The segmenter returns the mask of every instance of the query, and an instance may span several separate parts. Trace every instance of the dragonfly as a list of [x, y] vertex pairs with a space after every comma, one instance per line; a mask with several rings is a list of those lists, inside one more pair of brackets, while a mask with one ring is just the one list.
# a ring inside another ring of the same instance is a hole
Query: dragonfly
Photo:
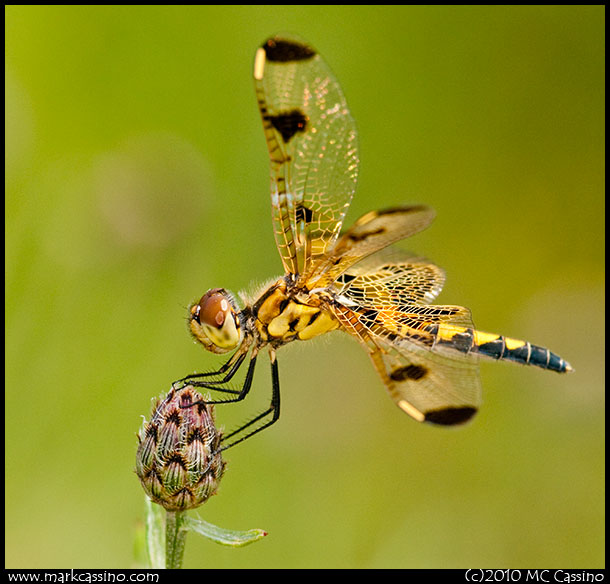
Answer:
[[[479, 358], [510, 361], [563, 373], [573, 371], [569, 363], [548, 349], [520, 340], [475, 329], [469, 309], [461, 306], [432, 304], [444, 285], [445, 271], [424, 258], [397, 248], [392, 245], [427, 228], [436, 216], [432, 208], [425, 205], [400, 205], [363, 214], [349, 229], [341, 229], [356, 188], [359, 164], [357, 129], [340, 86], [327, 64], [311, 45], [286, 35], [269, 38], [255, 53], [253, 77], [270, 161], [272, 219], [276, 244], [285, 274], [267, 283], [253, 295], [241, 294], [241, 308], [237, 297], [224, 288], [212, 288], [189, 308], [188, 321], [192, 337], [211, 353], [232, 355], [218, 370], [190, 375], [176, 382], [225, 393], [221, 398], [204, 403], [228, 403], [242, 401], [251, 390], [258, 356], [266, 350], [271, 364], [271, 402], [265, 410], [223, 438], [222, 450], [239, 443], [275, 423], [280, 416], [280, 385], [277, 350], [294, 341], [306, 341], [335, 330], [342, 330], [361, 343], [394, 403], [416, 421], [442, 426], [462, 425], [474, 416], [481, 402]], [[246, 374], [239, 386], [232, 385], [232, 379], [247, 361]]]

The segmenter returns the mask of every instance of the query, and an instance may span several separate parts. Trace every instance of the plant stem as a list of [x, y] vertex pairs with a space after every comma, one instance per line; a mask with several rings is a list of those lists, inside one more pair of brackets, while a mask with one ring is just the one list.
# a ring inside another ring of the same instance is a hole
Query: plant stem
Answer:
[[179, 569], [182, 565], [186, 536], [187, 532], [182, 526], [185, 516], [185, 511], [166, 511], [166, 568], [171, 569]]

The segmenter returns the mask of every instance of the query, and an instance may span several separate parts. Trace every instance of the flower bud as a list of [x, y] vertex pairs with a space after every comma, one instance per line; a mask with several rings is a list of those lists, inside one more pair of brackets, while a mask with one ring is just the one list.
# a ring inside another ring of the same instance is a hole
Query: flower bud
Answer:
[[198, 507], [216, 492], [225, 467], [219, 448], [222, 434], [215, 426], [213, 406], [202, 403], [205, 398], [190, 385], [180, 389], [172, 388], [165, 399], [156, 401], [150, 421], [144, 423], [138, 435], [139, 444], [136, 457], [136, 472], [147, 495], [154, 501], [169, 511], [181, 511]]

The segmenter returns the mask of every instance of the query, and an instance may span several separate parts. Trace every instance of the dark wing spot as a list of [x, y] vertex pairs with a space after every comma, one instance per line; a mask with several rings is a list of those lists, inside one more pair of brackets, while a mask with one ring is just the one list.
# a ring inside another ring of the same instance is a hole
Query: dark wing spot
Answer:
[[476, 413], [477, 409], [470, 406], [464, 406], [462, 407], [451, 407], [439, 410], [432, 411], [425, 413], [425, 421], [428, 422], [441, 425], [455, 425], [465, 423]]
[[411, 206], [395, 207], [391, 207], [387, 208], [377, 211], [378, 216], [386, 215], [399, 214], [403, 214], [417, 212], [428, 209], [425, 205], [413, 205]]
[[[456, 314], [461, 311], [457, 308], [442, 308], [434, 307], [436, 308], [429, 307], [425, 314], [429, 314], [447, 316], [451, 316]], [[467, 334], [472, 335], [472, 330], [467, 328]]]
[[307, 118], [300, 110], [296, 109], [289, 112], [272, 116], [267, 114], [264, 119], [270, 122], [273, 126], [281, 135], [284, 143], [288, 143], [297, 132], [304, 132], [307, 125]]
[[384, 233], [387, 229], [381, 227], [376, 230], [360, 233], [349, 233], [348, 238], [354, 242], [359, 242], [364, 240], [371, 236], [380, 234]]
[[267, 59], [273, 62], [286, 62], [308, 60], [316, 55], [315, 50], [309, 46], [294, 41], [277, 38], [269, 38], [263, 45]]
[[308, 224], [312, 221], [313, 217], [313, 213], [311, 209], [308, 208], [303, 205], [299, 204], [296, 209], [296, 221], [299, 222], [303, 221]]
[[337, 280], [339, 283], [346, 284], [350, 282], [356, 278], [356, 276], [350, 274], [344, 273]]
[[421, 365], [411, 364], [406, 366], [398, 368], [392, 371], [390, 375], [390, 378], [395, 381], [403, 381], [408, 379], [413, 380], [418, 380], [423, 378], [427, 373], [427, 369]]

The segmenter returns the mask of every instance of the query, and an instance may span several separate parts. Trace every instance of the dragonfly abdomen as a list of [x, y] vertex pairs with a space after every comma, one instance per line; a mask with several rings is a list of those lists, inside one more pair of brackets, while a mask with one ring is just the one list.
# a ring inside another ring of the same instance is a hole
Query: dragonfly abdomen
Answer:
[[491, 333], [487, 333], [470, 328], [444, 324], [434, 325], [435, 331], [429, 331], [436, 334], [435, 345], [443, 345], [463, 353], [477, 353], [484, 357], [499, 360], [507, 360], [526, 365], [530, 365], [562, 373], [572, 371], [572, 367], [563, 359], [548, 349], [520, 340]]

